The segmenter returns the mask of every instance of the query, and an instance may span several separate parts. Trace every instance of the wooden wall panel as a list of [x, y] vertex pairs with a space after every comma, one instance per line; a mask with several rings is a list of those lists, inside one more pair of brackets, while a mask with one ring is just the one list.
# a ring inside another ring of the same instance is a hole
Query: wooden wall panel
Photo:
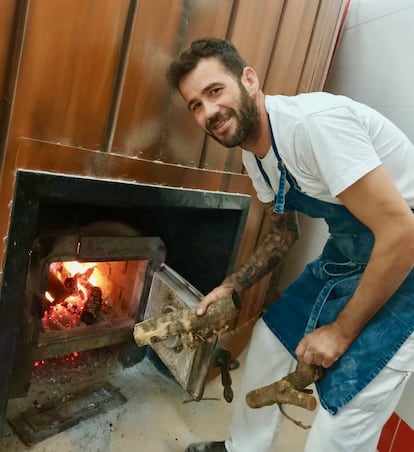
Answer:
[[240, 0], [232, 23], [232, 28], [229, 35], [229, 39], [233, 42], [248, 65], [253, 67], [257, 73], [262, 84], [266, 75], [274, 44], [280, 22], [285, 0], [278, 0], [270, 2], [267, 0], [256, 0], [254, 3], [249, 0]]
[[226, 186], [231, 188], [231, 192], [249, 194], [251, 193], [251, 185], [248, 176], [205, 171], [197, 168], [193, 168], [177, 165], [162, 164], [149, 160], [128, 158], [112, 153], [102, 153], [83, 148], [60, 145], [53, 143], [28, 139], [21, 139], [16, 154], [16, 167], [36, 171], [45, 171], [55, 173], [62, 173], [102, 179], [110, 179], [157, 185], [167, 185], [173, 187], [184, 187], [198, 190], [221, 191], [221, 187]]
[[4, 92], [4, 88], [10, 55], [10, 48], [12, 41], [12, 37], [14, 21], [14, 16], [16, 8], [16, 4], [14, 0], [0, 0], [0, 12], [1, 10], [0, 19], [0, 88], [2, 93]]
[[[0, 138], [0, 143], [3, 141], [6, 130], [6, 119], [11, 100], [10, 86], [12, 82], [11, 78], [12, 64], [12, 51], [14, 31], [15, 17], [17, 9], [17, 3], [13, 0], [0, 0], [0, 97], [0, 129], [1, 133]], [[0, 148], [0, 162], [2, 161], [4, 149]]]
[[[87, 147], [91, 149], [100, 149], [111, 98], [119, 47], [121, 42], [128, 4], [128, 0], [100, 2], [96, 0], [35, 0], [30, 2], [25, 25], [26, 31], [22, 51], [22, 60], [16, 84], [16, 96], [13, 103], [7, 147], [8, 151], [5, 162], [5, 175], [13, 165], [13, 157], [16, 150], [18, 137], [26, 136], [49, 141]], [[10, 181], [3, 181], [6, 187], [11, 187]]]
[[314, 28], [315, 19], [317, 15], [320, 1], [318, 0], [293, 0], [286, 2], [276, 38], [274, 50], [264, 85], [265, 93], [292, 95], [297, 93], [298, 86], [302, 70]]
[[[189, 112], [180, 95], [174, 91], [171, 96], [168, 107], [168, 116], [165, 126], [164, 139], [160, 155], [161, 160], [173, 163], [199, 167], [202, 159], [202, 153], [206, 136], [196, 124], [193, 117]], [[210, 36], [225, 38], [231, 18], [234, 0], [194, 0], [188, 3], [188, 22], [182, 32], [179, 49], [185, 48], [195, 39]]]
[[345, 1], [341, 0], [322, 0], [315, 23], [314, 30], [302, 72], [300, 82], [298, 88], [298, 92], [322, 91], [324, 88], [333, 55], [343, 24], [342, 20], [347, 9], [350, 0]]
[[110, 1], [102, 2], [95, 0], [74, 1], [70, 0], [37, 0], [30, 2], [23, 58], [13, 116], [13, 136], [30, 136], [30, 137], [99, 149], [103, 138], [108, 109], [111, 102], [113, 84], [119, 48], [122, 38], [128, 4], [128, 0]]
[[169, 92], [165, 77], [167, 67], [177, 48], [177, 38], [180, 33], [180, 28], [183, 6], [183, 0], [174, 0], [168, 3], [168, 9], [164, 0], [141, 0], [138, 5], [126, 72], [112, 152], [122, 155], [131, 156], [153, 160], [159, 159], [162, 130], [165, 123], [166, 101]]

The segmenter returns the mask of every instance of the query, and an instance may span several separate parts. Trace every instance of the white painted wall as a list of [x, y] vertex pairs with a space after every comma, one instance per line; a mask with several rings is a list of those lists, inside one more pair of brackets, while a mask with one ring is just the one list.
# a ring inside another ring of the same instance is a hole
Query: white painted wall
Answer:
[[414, 89], [413, 85], [414, 57], [414, 0], [351, 0], [344, 31], [333, 66], [326, 90], [335, 93], [344, 94], [363, 102], [378, 110], [394, 122], [414, 141]]
[[[414, 143], [414, 0], [351, 0], [343, 34], [327, 84], [326, 91], [349, 96], [380, 111], [402, 129]], [[283, 289], [299, 272], [304, 264], [319, 253], [327, 234], [326, 227], [315, 221], [301, 219], [303, 235], [286, 264], [282, 276], [281, 285]], [[414, 377], [410, 381], [396, 412], [414, 429], [414, 412], [412, 408], [414, 400]]]

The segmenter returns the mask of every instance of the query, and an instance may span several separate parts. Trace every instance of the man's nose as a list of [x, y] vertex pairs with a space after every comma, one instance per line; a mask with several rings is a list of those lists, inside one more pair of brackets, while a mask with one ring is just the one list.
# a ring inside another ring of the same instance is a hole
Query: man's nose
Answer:
[[207, 102], [204, 103], [204, 110], [206, 118], [209, 119], [215, 116], [219, 110], [219, 106], [216, 103], [207, 101]]

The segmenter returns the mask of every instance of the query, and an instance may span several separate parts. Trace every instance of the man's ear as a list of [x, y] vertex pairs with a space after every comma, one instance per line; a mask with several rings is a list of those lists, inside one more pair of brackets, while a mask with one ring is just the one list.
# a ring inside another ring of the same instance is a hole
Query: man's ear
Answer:
[[241, 81], [246, 90], [251, 94], [255, 93], [260, 89], [260, 85], [258, 77], [255, 71], [252, 67], [246, 66], [243, 69], [242, 78], [241, 76]]

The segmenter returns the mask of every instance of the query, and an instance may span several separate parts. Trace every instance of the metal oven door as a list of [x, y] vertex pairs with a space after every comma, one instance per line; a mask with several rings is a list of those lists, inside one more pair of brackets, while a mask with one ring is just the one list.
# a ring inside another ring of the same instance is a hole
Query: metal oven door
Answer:
[[[213, 336], [210, 341], [205, 341], [195, 349], [187, 346], [185, 340], [178, 336], [170, 338], [160, 342], [155, 342], [150, 345], [181, 386], [191, 395], [194, 400], [200, 400], [203, 394], [206, 380], [215, 352], [217, 336]], [[203, 295], [186, 280], [167, 265], [163, 264], [154, 274], [143, 319], [157, 317], [166, 313], [187, 308], [196, 308]]]

